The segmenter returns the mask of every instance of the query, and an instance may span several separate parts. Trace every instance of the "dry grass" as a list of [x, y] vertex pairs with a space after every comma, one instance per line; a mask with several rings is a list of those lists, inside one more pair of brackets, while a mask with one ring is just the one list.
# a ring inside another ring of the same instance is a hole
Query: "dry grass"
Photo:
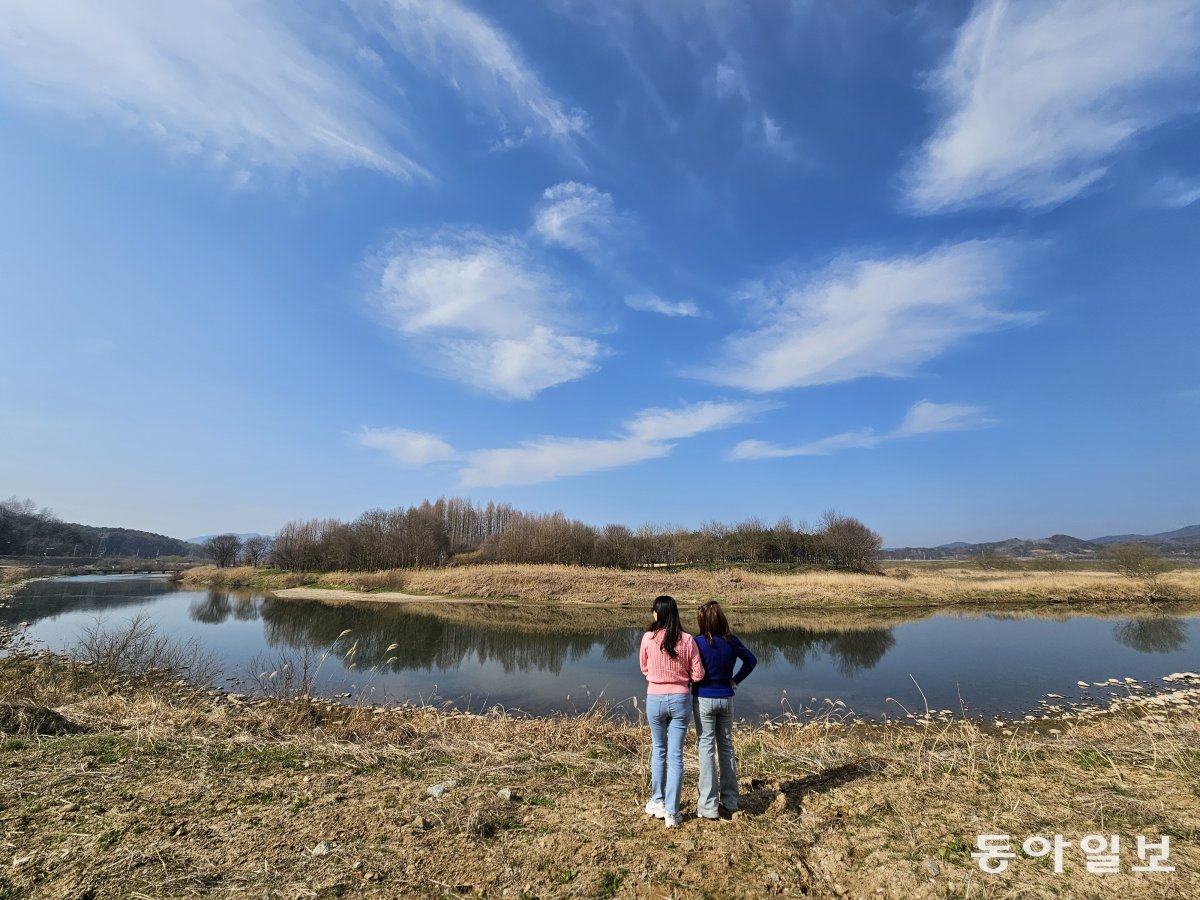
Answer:
[[0, 585], [8, 585], [20, 582], [30, 577], [30, 569], [27, 567], [13, 566], [0, 566]]
[[[1148, 594], [1145, 583], [1103, 570], [1051, 572], [1029, 571], [989, 571], [970, 568], [928, 568], [896, 567], [879, 575], [819, 571], [787, 574], [770, 574], [731, 569], [716, 572], [698, 569], [664, 570], [629, 570], [549, 565], [502, 565], [497, 564], [368, 573], [338, 572], [315, 575], [207, 567], [190, 570], [184, 577], [190, 582], [253, 586], [269, 590], [306, 586], [341, 588], [360, 591], [400, 590], [410, 594], [540, 602], [565, 602], [645, 606], [654, 595], [667, 592], [688, 606], [715, 598], [733, 607], [809, 607], [918, 606], [968, 603], [1059, 602], [1145, 602]], [[1157, 581], [1156, 594], [1181, 601], [1200, 601], [1200, 568], [1171, 571]]]
[[[345, 707], [313, 700], [252, 700], [200, 691], [167, 678], [103, 678], [91, 668], [56, 657], [17, 655], [0, 660], [0, 702], [50, 706], [91, 732], [57, 737], [0, 737], [0, 849], [21, 863], [0, 869], [0, 896], [199, 896], [330, 897], [343, 895], [718, 896], [805, 892], [814, 896], [1194, 897], [1200, 892], [1200, 699], [1194, 686], [1160, 707], [1132, 704], [1119, 714], [993, 731], [962, 722], [914, 727], [773, 724], [737, 732], [744, 812], [732, 822], [715, 825], [688, 818], [674, 833], [645, 818], [647, 733], [598, 709], [581, 717], [517, 718], [499, 711], [479, 717], [440, 709]], [[969, 856], [978, 833], [1008, 833], [1016, 838], [1057, 833], [1077, 843], [1064, 874], [1055, 876], [1046, 860], [1016, 858], [1004, 875], [983, 875]], [[1083, 871], [1077, 841], [1092, 832], [1123, 836], [1123, 874], [1096, 877]], [[1129, 874], [1136, 834], [1171, 836], [1174, 874], [1140, 877]], [[689, 749], [684, 801], [694, 798], [693, 750]], [[440, 801], [426, 796], [426, 786], [456, 780]], [[501, 801], [499, 787], [511, 787], [523, 801]], [[310, 852], [325, 840], [329, 854]]]

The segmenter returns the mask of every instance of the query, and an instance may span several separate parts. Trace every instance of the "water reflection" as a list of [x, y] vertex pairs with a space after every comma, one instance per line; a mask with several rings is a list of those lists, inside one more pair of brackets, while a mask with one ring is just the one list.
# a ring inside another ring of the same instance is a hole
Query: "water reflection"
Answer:
[[1169, 653], [1180, 649], [1187, 643], [1189, 636], [1186, 622], [1177, 618], [1163, 615], [1154, 617], [1134, 619], [1115, 626], [1114, 635], [1117, 641], [1124, 645], [1143, 653]]
[[[631, 697], [645, 690], [635, 659], [644, 621], [641, 611], [566, 607], [553, 611], [501, 604], [330, 607], [313, 602], [285, 601], [228, 590], [186, 591], [162, 579], [102, 578], [37, 582], [21, 590], [0, 613], [0, 622], [32, 622], [28, 638], [59, 650], [68, 647], [98, 617], [117, 625], [132, 614], [146, 615], [165, 635], [197, 642], [220, 658], [227, 676], [243, 675], [255, 659], [308, 658], [325, 662], [317, 688], [326, 693], [366, 689], [395, 699], [441, 696], [470, 707], [481, 698], [534, 712], [571, 711], [579, 696]], [[964, 700], [977, 712], [1030, 709], [1046, 691], [1068, 692], [1077, 680], [1098, 681], [1116, 675], [1155, 680], [1171, 669], [1194, 666], [1195, 613], [1175, 609], [1173, 616], [1152, 614], [1124, 621], [1087, 615], [1041, 618], [1017, 612], [925, 615], [884, 620], [835, 619], [836, 628], [794, 613], [740, 615], [739, 633], [762, 662], [738, 707], [742, 715], [778, 714], [787, 697], [835, 696], [865, 715], [888, 711], [889, 697], [904, 705], [923, 702], [912, 682], [916, 680], [936, 708], [953, 708]], [[353, 670], [343, 654], [357, 641]]]
[[849, 630], [815, 630], [800, 627], [747, 633], [744, 638], [762, 662], [771, 662], [778, 653], [797, 670], [802, 669], [812, 654], [823, 653], [829, 657], [843, 676], [852, 677], [876, 667], [896, 642], [892, 628], [869, 628]]
[[[505, 672], [536, 670], [559, 674], [566, 662], [581, 659], [597, 648], [604, 660], [621, 661], [635, 656], [642, 634], [642, 628], [601, 628], [563, 632], [522, 629], [487, 623], [461, 623], [398, 607], [332, 607], [314, 602], [284, 601], [213, 590], [188, 608], [192, 619], [207, 624], [220, 624], [231, 617], [243, 621], [262, 619], [268, 646], [311, 651], [328, 649], [346, 629], [358, 645], [355, 659], [360, 668], [380, 667], [392, 671], [423, 669], [458, 669], [466, 663], [497, 662]], [[799, 671], [812, 656], [825, 654], [845, 678], [875, 667], [896, 643], [891, 628], [824, 630], [792, 628], [743, 632], [743, 637], [762, 662], [769, 663], [780, 656]]]
[[55, 618], [65, 614], [85, 612], [100, 612], [140, 604], [159, 598], [166, 592], [174, 590], [173, 585], [165, 579], [108, 577], [101, 578], [76, 577], [35, 582], [15, 593], [6, 607], [0, 607], [0, 622], [11, 625], [21, 621], [35, 621]]

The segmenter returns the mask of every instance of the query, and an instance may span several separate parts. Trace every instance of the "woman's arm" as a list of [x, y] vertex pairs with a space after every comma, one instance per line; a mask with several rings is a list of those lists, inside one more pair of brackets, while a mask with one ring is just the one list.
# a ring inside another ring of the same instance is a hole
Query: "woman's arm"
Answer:
[[696, 642], [689, 637], [688, 643], [690, 656], [689, 663], [689, 677], [691, 682], [696, 683], [704, 680], [707, 676], [702, 657]]
[[640, 667], [643, 675], [649, 677], [648, 654], [648, 633], [643, 635], [639, 652], [640, 662]]
[[735, 651], [740, 662], [740, 666], [733, 678], [734, 685], [740, 684], [743, 680], [749, 676], [757, 664], [757, 659], [747, 647], [738, 639], [734, 638], [733, 641]]

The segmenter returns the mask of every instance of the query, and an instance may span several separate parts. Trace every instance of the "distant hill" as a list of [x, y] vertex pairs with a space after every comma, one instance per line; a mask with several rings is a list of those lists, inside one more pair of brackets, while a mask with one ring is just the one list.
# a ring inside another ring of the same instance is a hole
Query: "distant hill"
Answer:
[[1112, 535], [1090, 539], [1093, 544], [1105, 544], [1129, 542], [1154, 542], [1169, 543], [1181, 541], [1200, 541], [1200, 525], [1193, 525], [1170, 531], [1150, 535], [1134, 534]]
[[1105, 547], [1114, 543], [1135, 542], [1151, 544], [1163, 555], [1200, 559], [1200, 525], [1193, 525], [1167, 532], [1150, 535], [1130, 534], [1109, 536], [1087, 540], [1064, 534], [1032, 539], [1016, 538], [990, 542], [971, 543], [958, 541], [931, 547], [886, 548], [882, 554], [883, 558], [898, 559], [962, 559], [987, 554], [1015, 557], [1049, 556], [1067, 559], [1093, 559], [1103, 553]]
[[11, 500], [0, 503], [0, 555], [18, 557], [28, 556], [93, 558], [122, 556], [148, 558], [172, 556], [187, 557], [206, 557], [203, 548], [189, 542], [159, 534], [118, 527], [102, 527], [63, 522], [47, 510], [36, 511], [29, 502]]

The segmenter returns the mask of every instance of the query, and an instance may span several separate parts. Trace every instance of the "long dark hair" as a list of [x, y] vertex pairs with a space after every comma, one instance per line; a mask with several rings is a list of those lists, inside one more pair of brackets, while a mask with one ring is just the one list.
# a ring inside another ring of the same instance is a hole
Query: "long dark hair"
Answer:
[[730, 643], [732, 637], [727, 619], [719, 603], [714, 599], [701, 605], [697, 611], [698, 633], [704, 635], [711, 644], [717, 636]]
[[663, 631], [662, 646], [667, 655], [673, 658], [677, 657], [676, 647], [682, 632], [682, 628], [677, 605], [675, 599], [668, 595], [659, 595], [653, 602], [652, 611], [654, 615], [654, 621], [651, 627], [650, 632]]

